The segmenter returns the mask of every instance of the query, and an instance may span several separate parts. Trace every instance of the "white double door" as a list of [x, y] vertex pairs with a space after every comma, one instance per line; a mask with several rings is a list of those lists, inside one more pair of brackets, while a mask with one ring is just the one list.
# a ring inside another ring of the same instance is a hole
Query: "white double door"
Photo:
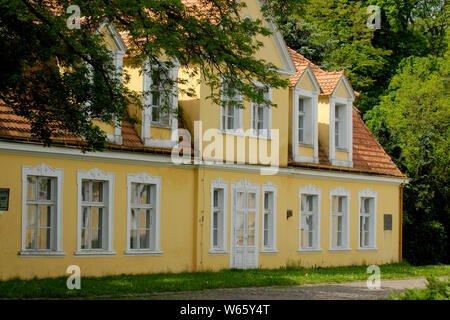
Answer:
[[235, 184], [232, 188], [233, 195], [232, 212], [232, 219], [231, 238], [232, 242], [231, 261], [231, 268], [247, 269], [258, 267], [258, 239], [259, 187], [244, 180], [244, 183]]

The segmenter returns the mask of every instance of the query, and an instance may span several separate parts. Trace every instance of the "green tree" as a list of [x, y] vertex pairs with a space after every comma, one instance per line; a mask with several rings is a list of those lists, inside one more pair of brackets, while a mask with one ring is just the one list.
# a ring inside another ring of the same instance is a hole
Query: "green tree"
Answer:
[[[201, 74], [204, 81], [213, 89], [211, 99], [218, 103], [221, 75], [231, 86], [239, 88], [246, 99], [264, 100], [263, 95], [251, 85], [251, 80], [257, 80], [274, 88], [287, 86], [288, 82], [280, 77], [271, 63], [255, 58], [255, 54], [262, 44], [254, 35], [270, 36], [270, 32], [260, 20], [249, 21], [240, 16], [240, 9], [246, 3], [229, 0], [198, 0], [195, 6], [184, 6], [189, 1], [173, 0], [144, 1], [132, 0], [95, 0], [78, 2], [82, 17], [81, 29], [70, 30], [65, 23], [69, 15], [65, 11], [74, 2], [70, 0], [0, 0], [0, 57], [2, 61], [0, 83], [0, 99], [17, 113], [30, 121], [33, 134], [47, 145], [51, 144], [51, 137], [59, 134], [82, 136], [85, 141], [84, 150], [100, 150], [105, 147], [106, 135], [89, 120], [95, 118], [109, 123], [125, 118], [128, 104], [140, 105], [138, 94], [127, 89], [128, 75], [124, 75], [125, 85], [121, 85], [107, 49], [100, 35], [94, 37], [93, 33], [101, 23], [108, 21], [128, 38], [127, 65], [140, 68], [144, 60], [156, 64], [163, 53], [183, 64], [190, 63], [198, 67], [191, 72]], [[273, 10], [291, 10], [293, 1], [281, 1]], [[170, 65], [160, 65], [163, 73]]]
[[[448, 51], [444, 57], [410, 57], [401, 62], [398, 72], [393, 78], [389, 87], [389, 94], [382, 97], [381, 104], [366, 114], [366, 119], [369, 126], [387, 148], [388, 152], [395, 155], [394, 150], [388, 147], [398, 144], [402, 155], [393, 158], [401, 164], [410, 181], [405, 187], [404, 208], [404, 249], [405, 258], [412, 263], [418, 264], [450, 262], [450, 249], [448, 241], [450, 233], [450, 209], [448, 203], [450, 199], [450, 116], [449, 75], [450, 55]], [[387, 129], [394, 138], [389, 141], [383, 141], [383, 134]], [[379, 130], [381, 121], [386, 121], [386, 130]]]

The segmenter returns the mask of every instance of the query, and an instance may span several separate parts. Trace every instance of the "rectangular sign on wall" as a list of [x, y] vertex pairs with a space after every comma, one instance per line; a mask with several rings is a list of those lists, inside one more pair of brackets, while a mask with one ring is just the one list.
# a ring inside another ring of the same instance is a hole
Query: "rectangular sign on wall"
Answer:
[[9, 193], [10, 189], [2, 188], [0, 188], [0, 211], [8, 211], [9, 205]]
[[384, 230], [392, 230], [392, 214], [384, 214]]

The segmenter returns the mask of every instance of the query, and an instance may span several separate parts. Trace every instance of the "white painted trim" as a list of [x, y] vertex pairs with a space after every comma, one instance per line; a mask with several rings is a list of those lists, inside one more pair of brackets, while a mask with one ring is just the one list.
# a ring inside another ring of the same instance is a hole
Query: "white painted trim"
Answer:
[[[296, 69], [291, 57], [287, 49], [287, 47], [283, 37], [277, 25], [272, 21], [268, 21], [264, 16], [261, 11], [260, 11], [264, 21], [269, 29], [272, 33], [271, 38], [272, 38], [281, 60], [284, 66], [284, 68], [277, 69], [279, 73], [289, 75], [295, 75]], [[257, 0], [258, 8], [261, 10], [262, 5], [260, 0]]]
[[316, 253], [321, 252], [324, 250], [320, 248], [317, 249], [297, 249], [297, 253], [302, 253], [300, 254], [307, 253]]
[[[228, 217], [228, 183], [220, 178], [211, 181], [210, 186], [210, 249], [209, 254], [228, 254], [227, 247], [228, 247], [227, 234], [228, 229], [227, 225]], [[223, 189], [223, 200], [222, 225], [222, 239], [218, 239], [220, 243], [219, 248], [214, 248], [213, 243], [213, 222], [214, 200], [214, 189]]]
[[[299, 188], [298, 192], [299, 202], [299, 217], [298, 240], [298, 248], [297, 252], [306, 252], [310, 251], [315, 252], [321, 250], [321, 242], [320, 244], [321, 236], [320, 230], [321, 226], [320, 220], [321, 216], [321, 204], [322, 190], [312, 185], [308, 185], [302, 188]], [[317, 196], [317, 223], [315, 235], [315, 239], [316, 246], [313, 248], [307, 248], [305, 249], [301, 247], [301, 239], [302, 219], [301, 203], [302, 199], [302, 195], [313, 195]]]
[[[250, 165], [218, 163], [212, 164], [197, 160], [198, 164], [178, 164], [172, 163], [169, 156], [165, 156], [141, 153], [116, 151], [94, 152], [89, 152], [83, 153], [80, 149], [54, 146], [50, 148], [38, 144], [22, 143], [0, 141], [0, 154], [8, 154], [28, 156], [47, 157], [61, 159], [66, 159], [84, 161], [92, 161], [116, 163], [128, 164], [147, 165], [160, 167], [181, 168], [203, 168], [211, 170], [218, 170], [234, 172], [251, 173], [259, 174], [265, 166], [257, 165]], [[373, 175], [361, 173], [346, 173], [330, 171], [292, 168], [279, 168], [276, 175], [281, 176], [287, 176], [304, 177], [314, 179], [326, 180], [374, 183], [396, 185], [409, 183], [409, 179], [402, 177], [396, 177]]]
[[208, 255], [228, 255], [229, 251], [228, 253], [228, 250], [210, 250], [208, 253]]
[[114, 43], [119, 50], [118, 52], [122, 53], [122, 55], [126, 53], [127, 49], [126, 45], [121, 36], [118, 32], [114, 25], [106, 20], [105, 20], [94, 33], [94, 35], [96, 35], [101, 32], [101, 30], [105, 27], [106, 27]]
[[[145, 172], [137, 174], [127, 174], [127, 216], [126, 237], [127, 235], [126, 244], [127, 244], [125, 254], [128, 255], [161, 255], [162, 253], [160, 246], [160, 219], [161, 197], [161, 176], [152, 176]], [[151, 184], [156, 186], [155, 202], [155, 240], [154, 249], [130, 249], [130, 229], [131, 221], [130, 223], [131, 211], [131, 183]]]
[[255, 262], [258, 267], [259, 243], [259, 233], [258, 235], [259, 227], [259, 199], [260, 185], [254, 184], [250, 181], [245, 179], [236, 183], [232, 182], [231, 185], [231, 200], [230, 239], [230, 268], [234, 268], [234, 264], [233, 266], [235, 251], [234, 246], [235, 242], [234, 225], [234, 218], [236, 211], [236, 193], [238, 190], [242, 190], [245, 192], [252, 192], [256, 193], [256, 205], [255, 228]]
[[[62, 224], [63, 216], [62, 212], [63, 204], [63, 186], [64, 174], [63, 169], [54, 169], [44, 164], [41, 164], [35, 167], [22, 166], [22, 221], [21, 250], [19, 255], [24, 256], [57, 256], [66, 255], [62, 248]], [[56, 216], [56, 224], [52, 224], [54, 232], [56, 232], [56, 238], [52, 239], [54, 249], [46, 250], [34, 250], [26, 249], [26, 213], [27, 191], [27, 177], [30, 175], [56, 178], [56, 195], [55, 204], [56, 208], [55, 212]]]
[[[77, 250], [74, 254], [78, 256], [101, 255], [114, 255], [115, 253], [113, 249], [113, 239], [114, 201], [114, 173], [106, 173], [96, 168], [87, 171], [77, 170], [77, 190], [78, 194], [77, 201]], [[108, 183], [108, 193], [106, 203], [108, 215], [106, 241], [106, 247], [102, 249], [81, 249], [81, 227], [82, 211], [81, 207], [82, 197], [82, 179], [91, 180], [103, 181]]]
[[[277, 219], [277, 186], [271, 183], [272, 182], [268, 182], [262, 185], [261, 188], [262, 208], [261, 213], [262, 216], [261, 223], [262, 230], [261, 235], [261, 246], [260, 253], [278, 253], [277, 246], [277, 223], [276, 225]], [[264, 247], [264, 210], [265, 192], [272, 192], [273, 194], [272, 222], [272, 247]]]
[[146, 250], [127, 250], [124, 252], [124, 256], [162, 256], [163, 252], [164, 251]]
[[[377, 211], [378, 193], [370, 188], [365, 189], [358, 192], [358, 247], [357, 249], [361, 251], [376, 250], [377, 246], [376, 244], [377, 222]], [[369, 247], [360, 247], [361, 242], [360, 225], [361, 207], [362, 203], [361, 202], [361, 198], [372, 198], [374, 201], [373, 213], [373, 217], [371, 217], [370, 233], [369, 237], [370, 240]], [[374, 239], [370, 239], [372, 237]]]
[[[342, 187], [338, 187], [329, 191], [330, 216], [330, 222], [329, 245], [329, 251], [351, 251], [350, 244], [350, 224], [351, 212], [350, 208], [351, 200], [351, 194], [350, 190], [348, 190]], [[340, 248], [333, 247], [332, 243], [333, 235], [333, 229], [332, 231], [333, 225], [332, 217], [333, 209], [332, 200], [333, 196], [342, 196], [346, 197], [346, 202], [345, 206], [346, 208], [344, 225], [345, 223], [345, 234], [343, 235], [344, 243], [344, 247]]]

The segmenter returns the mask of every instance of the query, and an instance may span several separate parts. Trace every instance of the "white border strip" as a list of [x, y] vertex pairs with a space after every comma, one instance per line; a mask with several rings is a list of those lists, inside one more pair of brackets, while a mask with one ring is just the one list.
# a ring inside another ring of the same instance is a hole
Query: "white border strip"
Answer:
[[[97, 161], [114, 162], [130, 164], [147, 165], [180, 168], [193, 168], [200, 167], [205, 169], [260, 174], [262, 168], [266, 168], [265, 166], [218, 163], [208, 164], [203, 163], [198, 165], [190, 164], [177, 165], [171, 162], [170, 155], [166, 156], [139, 153], [125, 152], [113, 152], [109, 151], [103, 152], [90, 152], [82, 153], [81, 150], [75, 148], [53, 147], [50, 148], [35, 144], [30, 144], [16, 143], [0, 141], [0, 154], [9, 154], [35, 156], [68, 159], [74, 160]], [[331, 179], [337, 181], [347, 181], [388, 184], [397, 185], [404, 184], [409, 182], [408, 178], [396, 177], [374, 176], [357, 173], [342, 173], [334, 171], [329, 172], [310, 169], [284, 168], [279, 168], [277, 175], [282, 176], [301, 176], [316, 179]]]

